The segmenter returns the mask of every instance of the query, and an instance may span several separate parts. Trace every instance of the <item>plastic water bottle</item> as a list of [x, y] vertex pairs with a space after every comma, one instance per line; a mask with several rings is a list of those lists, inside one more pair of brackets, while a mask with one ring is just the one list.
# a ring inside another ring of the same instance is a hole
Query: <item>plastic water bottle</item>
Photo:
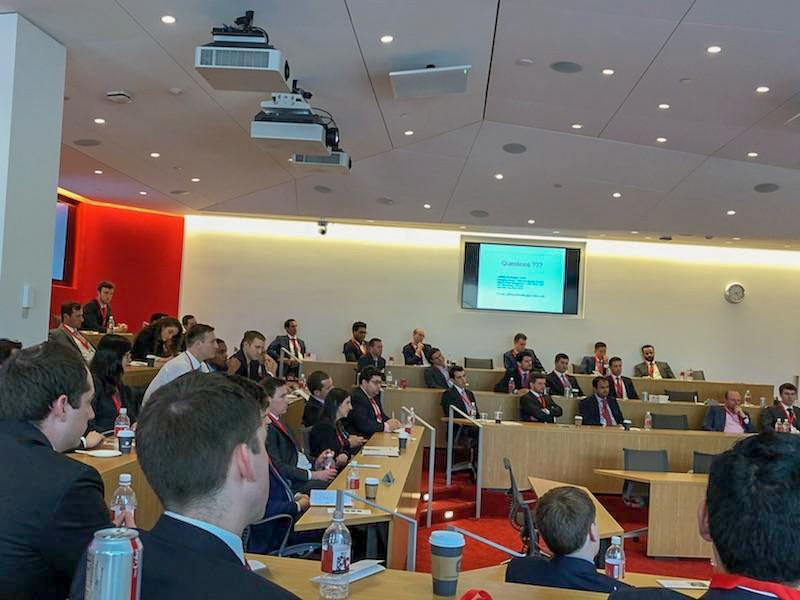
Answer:
[[348, 489], [358, 491], [360, 488], [360, 475], [358, 469], [358, 463], [354, 461], [350, 463], [350, 467], [347, 478]]
[[123, 430], [130, 429], [131, 423], [129, 418], [127, 415], [127, 408], [119, 408], [119, 414], [115, 420], [114, 425], [114, 434], [115, 438], [118, 437], [119, 432]]
[[410, 418], [410, 422], [412, 427], [416, 425], [416, 416], [414, 407], [411, 407], [410, 412], [411, 410]]
[[325, 531], [322, 539], [321, 560], [321, 567], [323, 578], [320, 585], [320, 597], [327, 600], [339, 600], [347, 598], [349, 594], [349, 583], [348, 578], [350, 567], [352, 542], [350, 533], [343, 521], [343, 494], [337, 493], [337, 506], [335, 507], [331, 524]]
[[386, 374], [386, 382], [388, 387], [392, 387], [393, 385], [393, 376], [391, 371], [387, 369]]
[[621, 538], [618, 536], [612, 536], [612, 543], [607, 550], [605, 556], [605, 568], [607, 576], [621, 581], [625, 575], [625, 564], [626, 560], [624, 551], [621, 545]]
[[115, 327], [115, 321], [112, 315], [110, 315], [108, 319], [107, 332], [108, 333], [114, 333]]
[[572, 388], [570, 387], [565, 387], [564, 390], [564, 396], [568, 398], [571, 398], [573, 395]]
[[645, 414], [644, 421], [644, 429], [647, 430], [651, 430], [652, 428], [652, 418], [651, 414], [648, 410]]
[[133, 516], [137, 505], [136, 496], [131, 486], [132, 480], [132, 475], [123, 472], [119, 477], [119, 486], [115, 491], [112, 497], [111, 507], [114, 513], [115, 519], [125, 512], [129, 512]]

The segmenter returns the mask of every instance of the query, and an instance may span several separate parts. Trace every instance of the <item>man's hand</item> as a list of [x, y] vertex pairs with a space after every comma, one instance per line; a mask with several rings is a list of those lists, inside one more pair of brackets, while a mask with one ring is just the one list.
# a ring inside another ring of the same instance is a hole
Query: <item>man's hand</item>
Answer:
[[387, 419], [386, 423], [388, 430], [389, 431], [393, 431], [402, 427], [402, 423], [399, 420], [392, 418], [388, 420]]
[[88, 449], [95, 448], [103, 443], [105, 439], [103, 435], [96, 431], [89, 431], [85, 437], [86, 439], [86, 448]]
[[545, 408], [541, 411], [545, 414], [549, 415], [550, 413], [549, 409]]
[[348, 460], [348, 456], [344, 453], [340, 453], [336, 458], [336, 463], [339, 468], [343, 467], [347, 464]]
[[228, 375], [234, 375], [238, 371], [241, 366], [241, 363], [238, 358], [232, 357], [227, 360], [228, 370]]
[[366, 439], [361, 436], [351, 434], [348, 437], [348, 442], [351, 448], [357, 448], [361, 446], [365, 443]]
[[333, 458], [334, 454], [333, 450], [329, 449], [322, 451], [315, 461], [315, 465], [318, 469], [322, 468], [326, 460], [330, 458]]
[[267, 371], [274, 374], [277, 374], [278, 370], [277, 364], [274, 359], [270, 356], [265, 354], [264, 357], [264, 365]]
[[311, 471], [311, 479], [319, 480], [328, 482], [333, 480], [337, 476], [337, 472], [336, 468], [330, 468], [322, 470]]
[[295, 495], [294, 500], [299, 508], [300, 512], [307, 510], [310, 506], [310, 499], [308, 495], [299, 493]]
[[128, 331], [128, 325], [125, 323], [121, 323], [116, 326], [116, 330], [121, 333], [124, 333]]

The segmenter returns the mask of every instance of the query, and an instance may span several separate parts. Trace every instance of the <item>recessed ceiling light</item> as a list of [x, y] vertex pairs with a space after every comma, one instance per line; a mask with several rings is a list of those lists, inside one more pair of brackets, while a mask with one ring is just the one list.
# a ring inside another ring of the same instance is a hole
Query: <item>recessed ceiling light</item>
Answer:
[[97, 170], [94, 170], [94, 174], [99, 175], [103, 174], [103, 171], [99, 169], [95, 169]]
[[495, 179], [498, 180], [502, 180], [504, 177], [505, 176], [501, 173], [496, 173], [494, 176]]
[[762, 94], [770, 91], [770, 88], [767, 86], [758, 86], [755, 91]]
[[139, 191], [139, 194], [144, 196], [148, 194], [147, 193], [146, 191]]
[[470, 210], [470, 215], [476, 218], [486, 218], [490, 215], [487, 211], [483, 210], [472, 210], [471, 212]]
[[637, 234], [640, 232], [638, 231], [634, 230], [629, 233], [633, 234]]
[[558, 61], [560, 62], [555, 62], [550, 65], [550, 68], [555, 71], [562, 73], [568, 73], [570, 74], [579, 72], [584, 68], [579, 64], [574, 62], [568, 61]]
[[531, 224], [535, 224], [535, 220], [533, 219], [529, 219], [528, 218], [527, 223], [533, 225]]
[[423, 204], [423, 206], [425, 209], [430, 209], [431, 207], [431, 205], [427, 203]]
[[161, 156], [160, 153], [156, 152], [151, 152], [149, 156], [152, 158], [158, 158]]
[[732, 216], [736, 214], [736, 211], [734, 210], [729, 210], [725, 213], [729, 216]]
[[622, 197], [622, 194], [619, 192], [614, 192], [613, 194], [612, 192], [612, 197], [617, 199]]
[[404, 135], [409, 136], [413, 135], [414, 133], [414, 131], [412, 130], [406, 130], [405, 132], [404, 130]]
[[196, 183], [200, 181], [200, 178], [196, 177], [194, 177], [190, 180], [195, 183]]
[[608, 76], [613, 75], [615, 74], [615, 70], [611, 68], [606, 68], [602, 69], [602, 74]]
[[78, 139], [73, 141], [73, 144], [80, 146], [86, 147], [90, 147], [97, 146], [101, 144], [101, 140], [91, 139]]
[[658, 105], [658, 109], [663, 110], [668, 110], [670, 107], [670, 105], [666, 103], [661, 103]]
[[583, 124], [579, 123], [575, 123], [571, 125], [571, 128], [578, 130], [583, 128]]
[[683, 84], [687, 84], [692, 82], [692, 79], [690, 78], [681, 78], [680, 77], [679, 82]]
[[722, 49], [720, 46], [713, 45], [706, 48], [706, 52], [710, 54], [716, 54], [720, 53]]
[[394, 200], [390, 197], [384, 196], [385, 197], [378, 198], [377, 201], [378, 203], [386, 206], [390, 206], [394, 204]]
[[95, 124], [105, 124], [106, 122], [107, 121], [103, 118], [95, 118], [94, 121]]
[[528, 66], [533, 64], [534, 63], [533, 59], [529, 58], [518, 58], [516, 61], [517, 64], [523, 66]]
[[174, 16], [170, 15], [165, 15], [161, 17], [161, 19], [162, 23], [167, 24], [173, 24], [176, 22], [176, 18]]
[[747, 153], [747, 157], [752, 158], [758, 157], [760, 155], [756, 152], [752, 151]]
[[732, 239], [737, 241], [742, 239], [740, 238], [742, 237], [733, 237]]
[[323, 185], [316, 185], [312, 188], [316, 191], [320, 193], [331, 193], [332, 189], [330, 187]]
[[754, 186], [754, 191], [761, 193], [771, 193], [776, 191], [779, 189], [779, 185], [774, 183], [761, 183]]
[[518, 154], [525, 153], [527, 149], [523, 144], [517, 143], [508, 143], [504, 145], [503, 144], [502, 148], [505, 152], [513, 154]]
[[389, 44], [389, 43], [393, 42], [394, 39], [392, 35], [383, 35], [380, 39], [381, 42], [385, 44]]
[[667, 138], [663, 137], [657, 137], [656, 140], [657, 143], [665, 143], [667, 142]]

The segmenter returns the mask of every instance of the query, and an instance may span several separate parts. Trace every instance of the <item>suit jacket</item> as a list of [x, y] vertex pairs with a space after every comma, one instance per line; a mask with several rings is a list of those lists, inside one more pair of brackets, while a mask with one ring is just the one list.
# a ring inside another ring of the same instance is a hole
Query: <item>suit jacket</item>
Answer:
[[[582, 399], [579, 408], [579, 413], [583, 418], [583, 425], [601, 425], [599, 408], [597, 404], [597, 396], [593, 394]], [[624, 418], [616, 398], [608, 397], [607, 399], [610, 411], [617, 425], [621, 425]]]
[[[580, 369], [581, 373], [586, 374], [593, 374], [595, 367], [595, 355], [583, 357], [580, 365]], [[607, 358], [605, 364], [605, 373], [601, 373], [608, 375], [610, 371]]]
[[[278, 335], [269, 345], [266, 352], [278, 363], [280, 363], [280, 358], [286, 356], [279, 350], [282, 348], [289, 350], [289, 335]], [[301, 354], [306, 354], [306, 345], [304, 341], [298, 337], [296, 338], [301, 350]]]
[[372, 404], [364, 391], [360, 387], [356, 387], [351, 394], [352, 409], [348, 418], [348, 429], [354, 433], [367, 438], [371, 437], [375, 432], [384, 432], [384, 424], [389, 418], [384, 412], [380, 398], [375, 398], [375, 401], [378, 405], [381, 415], [380, 420], [376, 417]]
[[[402, 350], [406, 366], [407, 365], [423, 365], [425, 361], [417, 356], [413, 347], [410, 342], [404, 346]], [[432, 345], [423, 343], [423, 356], [427, 359], [429, 353]]]
[[[282, 519], [251, 526], [247, 542], [246, 552], [268, 554], [279, 549], [286, 531], [293, 528], [293, 523], [285, 519]], [[298, 515], [300, 511], [294, 500], [294, 494], [290, 486], [280, 475], [273, 465], [270, 465], [270, 485], [269, 494], [263, 518], [267, 518], [281, 514], [289, 514], [294, 520]]]
[[[504, 367], [506, 370], [516, 368], [517, 364], [516, 358], [513, 353], [513, 349], [504, 353], [503, 356]], [[544, 371], [544, 368], [535, 353], [532, 349], [526, 348], [526, 352], [532, 354], [533, 358], [533, 371]]]
[[[469, 411], [463, 399], [455, 386], [454, 386], [443, 392], [441, 399], [441, 404], [445, 418], [449, 416], [449, 406], [452, 405], [469, 415]], [[479, 408], [474, 393], [468, 389], [465, 392], [474, 405], [476, 417], [480, 414]], [[454, 413], [454, 418], [464, 418], [457, 413]]]
[[[776, 403], [763, 410], [761, 416], [761, 425], [762, 431], [769, 432], [774, 431], [775, 424], [778, 419], [785, 419], [787, 418], [782, 407]], [[800, 429], [798, 426], [800, 419], [800, 411], [797, 407], [793, 407], [795, 418], [793, 425], [793, 429], [797, 430]]]
[[138, 416], [138, 408], [137, 395], [124, 383], [115, 388], [95, 376], [95, 395], [92, 401], [93, 410], [95, 414], [95, 418], [89, 422], [87, 430], [102, 433], [113, 429], [115, 420], [119, 414], [113, 399], [113, 395], [116, 390], [122, 408], [126, 408], [132, 426]]
[[[624, 589], [619, 589], [609, 596], [609, 600], [686, 600], [685, 596], [674, 591], [663, 588], [628, 588]], [[765, 596], [759, 593], [740, 588], [734, 588], [732, 589], [710, 589], [704, 595], [700, 597], [703, 600], [764, 600]]]
[[355, 342], [351, 339], [344, 343], [342, 351], [345, 357], [345, 362], [357, 362], [359, 358], [365, 354], [365, 352], [362, 352], [360, 346], [354, 343]]
[[377, 369], [382, 372], [385, 370], [386, 365], [386, 361], [381, 355], [377, 360], [372, 358], [371, 354], [368, 353], [359, 357], [357, 361], [357, 369], [359, 372], [366, 367], [371, 366]]
[[268, 374], [266, 366], [257, 360], [250, 360], [249, 362], [241, 349], [231, 356], [231, 358], [236, 358], [239, 362], [239, 367], [235, 373], [237, 375], [245, 377], [257, 382], [262, 380]]
[[[560, 378], [554, 370], [547, 374], [547, 386], [551, 395], [564, 396], [564, 387]], [[570, 381], [573, 390], [578, 390], [575, 395], [582, 397], [583, 393], [577, 380], [573, 375], [566, 374], [569, 381]]]
[[[500, 393], [508, 393], [508, 388], [509, 380], [513, 379], [515, 390], [523, 389], [522, 380], [519, 369], [516, 366], [512, 369], [508, 369], [500, 381], [495, 386], [494, 391]], [[530, 388], [533, 382], [533, 371], [528, 372], [528, 384], [525, 388]]]
[[315, 399], [311, 396], [305, 403], [304, 411], [302, 417], [302, 423], [304, 427], [311, 427], [316, 424], [321, 414], [324, 404]]
[[13, 598], [17, 600], [63, 599], [69, 595], [70, 584], [82, 554], [96, 530], [112, 526], [105, 502], [103, 481], [94, 468], [55, 451], [42, 432], [28, 422], [0, 421], [0, 485], [0, 598]]
[[341, 453], [351, 456], [351, 451], [349, 443], [347, 439], [346, 423], [341, 423], [341, 434], [345, 441], [341, 441], [337, 432], [337, 425], [326, 420], [317, 422], [311, 430], [309, 438], [310, 449], [311, 455], [315, 458], [319, 456], [322, 452], [329, 449], [334, 451], [334, 455], [337, 456]]
[[[726, 420], [726, 412], [723, 406], [716, 405], [718, 406], [710, 406], [707, 411], [704, 418], [703, 429], [709, 431], [715, 431], [720, 432], [724, 431]], [[745, 433], [749, 433], [755, 430], [751, 426], [749, 415], [745, 411], [745, 418], [743, 426]]]
[[441, 370], [433, 366], [429, 366], [424, 369], [424, 380], [427, 388], [433, 388], [447, 389], [451, 386], [448, 385], [448, 380], [441, 371]]
[[550, 560], [537, 557], [513, 558], [507, 567], [506, 574], [507, 582], [594, 592], [610, 593], [617, 589], [625, 588], [632, 589], [626, 584], [597, 572], [594, 564], [584, 559], [556, 555]]
[[541, 404], [541, 400], [536, 398], [531, 391], [520, 398], [520, 420], [525, 421], [531, 421], [553, 423], [557, 417], [562, 416], [563, 412], [562, 408], [554, 402], [550, 395], [543, 395], [542, 397], [546, 404], [549, 414], [543, 412], [543, 408]]
[[88, 302], [83, 308], [84, 322], [83, 327], [85, 330], [94, 331], [102, 333], [106, 332], [108, 328], [108, 320], [112, 313], [110, 304], [106, 306], [106, 317], [103, 318], [99, 302], [96, 298]]
[[[65, 347], [78, 352], [81, 356], [83, 358], [89, 362], [90, 358], [88, 355], [85, 359], [78, 345], [79, 343], [77, 340], [73, 339], [71, 335], [61, 327], [49, 330], [48, 335], [48, 341], [52, 341], [60, 344]], [[92, 356], [94, 353], [94, 348], [91, 348]]]
[[[667, 379], [673, 379], [674, 375], [668, 363], [660, 361], [655, 361], [655, 363], [658, 368], [662, 378]], [[648, 372], [647, 365], [644, 361], [634, 366], [634, 377], [648, 377]]]
[[[637, 393], [633, 382], [631, 378], [625, 376], [621, 376], [622, 382], [625, 388], [626, 394], [628, 399], [638, 399], [639, 397]], [[612, 375], [608, 375], [607, 379], [609, 383], [609, 397], [617, 398], [615, 383], [614, 383]]]
[[295, 491], [302, 489], [309, 482], [309, 475], [307, 471], [297, 467], [298, 455], [300, 451], [296, 444], [294, 434], [291, 428], [281, 419], [290, 435], [287, 435], [270, 421], [267, 432], [267, 449], [273, 464], [281, 475]]
[[[254, 572], [248, 570], [226, 543], [208, 531], [163, 514], [151, 531], [139, 530], [144, 549], [141, 568], [141, 599], [184, 600], [188, 598], [212, 598], [216, 600], [238, 600], [245, 598], [256, 600], [298, 600], [296, 596]], [[71, 600], [84, 600], [85, 568], [77, 573], [72, 587]]]

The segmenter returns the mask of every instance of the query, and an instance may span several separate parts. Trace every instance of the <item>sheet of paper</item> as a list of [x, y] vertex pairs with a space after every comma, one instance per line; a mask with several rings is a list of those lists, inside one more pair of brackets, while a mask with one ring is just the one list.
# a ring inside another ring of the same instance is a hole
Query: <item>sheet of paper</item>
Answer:
[[[310, 500], [311, 506], [336, 506], [336, 490], [311, 489]], [[343, 500], [345, 506], [352, 506], [353, 501], [351, 497], [345, 496]]]
[[364, 456], [374, 456], [399, 457], [399, 447], [375, 446], [364, 446], [361, 453]]
[[[367, 516], [372, 514], [372, 511], [369, 509], [344, 508], [344, 514], [348, 515]], [[328, 508], [327, 512], [332, 515], [336, 508]]]
[[666, 580], [658, 579], [657, 582], [663, 587], [670, 589], [708, 589], [710, 582], [705, 580]]
[[[384, 566], [380, 564], [383, 561], [375, 560], [362, 560], [351, 564], [349, 573], [344, 577], [351, 583], [372, 575], [379, 573], [385, 570]], [[319, 583], [323, 580], [324, 576], [317, 576], [310, 579], [310, 582]]]
[[257, 560], [253, 559], [248, 559], [247, 562], [249, 566], [252, 571], [258, 571], [262, 570], [267, 569], [266, 565]]

